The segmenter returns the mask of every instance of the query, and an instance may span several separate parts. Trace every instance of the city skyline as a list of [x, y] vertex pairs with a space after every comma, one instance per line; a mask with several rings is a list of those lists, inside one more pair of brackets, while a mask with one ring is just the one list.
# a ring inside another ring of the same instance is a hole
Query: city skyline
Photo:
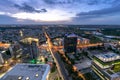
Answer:
[[4, 0], [0, 1], [0, 24], [37, 24], [102, 24], [114, 24], [119, 25], [120, 23], [119, 24], [120, 14], [119, 16], [120, 10], [120, 1], [118, 0]]

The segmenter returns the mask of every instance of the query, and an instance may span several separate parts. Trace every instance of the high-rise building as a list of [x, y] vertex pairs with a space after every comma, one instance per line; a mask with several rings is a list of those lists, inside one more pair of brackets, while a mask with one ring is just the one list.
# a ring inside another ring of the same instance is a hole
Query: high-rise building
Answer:
[[39, 49], [37, 43], [35, 41], [31, 41], [33, 42], [30, 44], [30, 55], [32, 59], [37, 59], [39, 55]]
[[65, 53], [76, 53], [77, 41], [77, 36], [75, 34], [71, 34], [67, 35], [67, 33], [64, 38], [64, 49]]
[[15, 43], [17, 44], [14, 44], [10, 47], [13, 47], [9, 49], [11, 54], [13, 58], [17, 58], [21, 56], [22, 54], [22, 49], [20, 45], [21, 44]]
[[120, 55], [113, 53], [107, 53], [105, 54], [95, 55], [92, 63], [92, 70], [103, 80], [120, 80]]
[[48, 80], [48, 78], [50, 70], [50, 66], [47, 64], [18, 64], [16, 65], [2, 77], [0, 80]]

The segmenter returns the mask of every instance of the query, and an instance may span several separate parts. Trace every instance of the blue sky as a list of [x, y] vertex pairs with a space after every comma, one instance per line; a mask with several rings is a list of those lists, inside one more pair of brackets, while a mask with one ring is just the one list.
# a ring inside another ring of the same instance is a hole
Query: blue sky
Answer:
[[120, 24], [120, 0], [0, 0], [0, 24]]

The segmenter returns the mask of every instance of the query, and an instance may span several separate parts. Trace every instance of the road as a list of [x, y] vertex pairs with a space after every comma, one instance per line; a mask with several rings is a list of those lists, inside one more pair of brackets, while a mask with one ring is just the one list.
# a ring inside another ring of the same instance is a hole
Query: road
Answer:
[[59, 54], [53, 51], [51, 51], [51, 54], [55, 57], [53, 57], [55, 61], [56, 65], [60, 75], [61, 75], [62, 80], [69, 80], [68, 76], [66, 72], [66, 70], [64, 64], [61, 59]]
[[49, 74], [49, 76], [48, 80], [54, 80], [59, 77], [58, 71], [56, 69], [55, 72]]
[[[93, 47], [102, 45], [102, 43], [93, 43], [95, 44], [90, 44], [78, 45], [77, 48], [82, 48]], [[51, 44], [52, 46], [52, 48], [57, 51], [60, 49], [63, 49], [65, 47], [61, 46], [55, 46], [54, 47], [51, 43], [50, 46], [39, 46], [39, 48], [48, 49], [46, 48], [51, 47]]]
[[62, 79], [63, 80], [69, 80], [68, 76], [67, 75], [66, 70], [62, 61], [59, 54], [53, 51], [52, 48], [53, 46], [50, 38], [46, 32], [44, 33], [47, 39], [48, 45], [48, 47], [51, 53], [52, 57], [53, 57], [57, 67], [59, 73]]

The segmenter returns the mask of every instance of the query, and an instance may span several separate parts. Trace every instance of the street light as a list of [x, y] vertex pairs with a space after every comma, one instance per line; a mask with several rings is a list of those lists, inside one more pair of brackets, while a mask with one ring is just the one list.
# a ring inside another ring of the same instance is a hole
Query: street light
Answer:
[[120, 45], [120, 40], [119, 43]]

